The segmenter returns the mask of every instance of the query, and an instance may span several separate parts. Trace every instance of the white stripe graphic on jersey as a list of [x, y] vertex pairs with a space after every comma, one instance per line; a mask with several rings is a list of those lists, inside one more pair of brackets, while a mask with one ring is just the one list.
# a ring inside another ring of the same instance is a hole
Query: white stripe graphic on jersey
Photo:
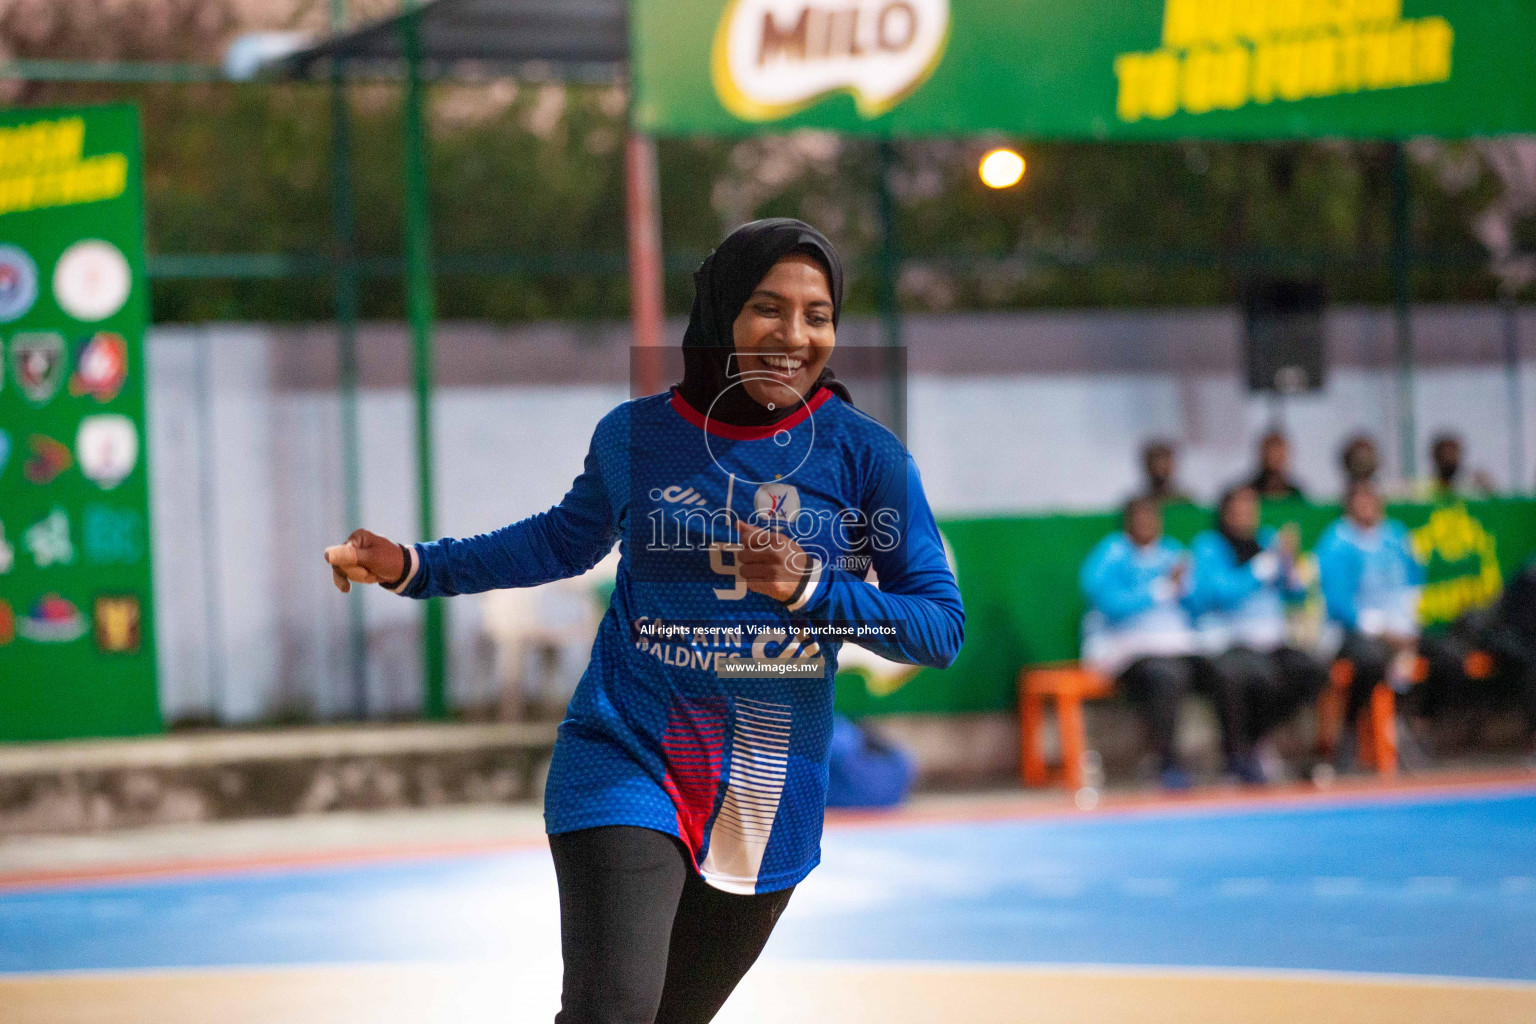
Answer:
[[713, 887], [734, 893], [753, 894], [784, 788], [787, 771], [791, 723], [791, 706], [739, 698], [735, 700], [735, 719], [726, 792], [710, 833], [708, 851], [700, 870]]

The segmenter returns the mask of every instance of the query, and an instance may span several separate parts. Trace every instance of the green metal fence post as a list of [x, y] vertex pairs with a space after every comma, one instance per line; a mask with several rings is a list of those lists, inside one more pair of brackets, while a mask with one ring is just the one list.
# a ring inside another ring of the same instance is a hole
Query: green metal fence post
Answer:
[[[429, 540], [434, 538], [433, 465], [431, 414], [434, 290], [430, 248], [431, 234], [420, 38], [417, 18], [406, 18], [400, 23], [407, 68], [404, 109], [405, 202], [407, 301], [413, 344], [415, 388], [418, 492], [421, 539]], [[437, 719], [447, 718], [445, 675], [445, 627], [442, 601], [430, 600], [425, 607], [422, 651], [426, 717]]]
[[893, 429], [904, 443], [906, 439], [905, 379], [901, 350], [903, 343], [903, 327], [899, 304], [898, 281], [900, 255], [894, 198], [890, 186], [890, 176], [896, 161], [894, 146], [883, 138], [878, 144], [878, 164], [877, 187], [881, 234], [877, 288], [877, 302], [881, 324], [883, 344], [890, 350], [887, 373]]
[[1393, 142], [1391, 161], [1391, 218], [1392, 222], [1391, 261], [1392, 288], [1394, 296], [1401, 468], [1405, 482], [1411, 482], [1416, 475], [1416, 436], [1414, 402], [1414, 352], [1410, 309], [1412, 280], [1411, 198], [1409, 172], [1405, 150], [1401, 142]]
[[[356, 334], [359, 310], [356, 223], [352, 194], [350, 113], [342, 61], [333, 62], [330, 86], [332, 227], [335, 256], [334, 300], [338, 340], [338, 384], [340, 395], [345, 523], [348, 531], [362, 527], [358, 415]], [[368, 717], [365, 610], [361, 588], [355, 588], [348, 603], [348, 627], [352, 712], [357, 719]], [[346, 0], [331, 0], [331, 26], [334, 32], [344, 29], [346, 18]]]

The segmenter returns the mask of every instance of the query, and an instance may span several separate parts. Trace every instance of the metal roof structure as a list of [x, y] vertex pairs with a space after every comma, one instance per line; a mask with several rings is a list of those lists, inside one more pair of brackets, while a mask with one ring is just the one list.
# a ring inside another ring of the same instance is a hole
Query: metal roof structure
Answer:
[[612, 81], [626, 72], [629, 50], [627, 0], [433, 0], [407, 12], [323, 39], [270, 65], [273, 72], [295, 77], [317, 77], [339, 60], [348, 76], [400, 73], [406, 60], [404, 22], [415, 20], [424, 76], [433, 78], [513, 74], [534, 78], [555, 77], [573, 81]]

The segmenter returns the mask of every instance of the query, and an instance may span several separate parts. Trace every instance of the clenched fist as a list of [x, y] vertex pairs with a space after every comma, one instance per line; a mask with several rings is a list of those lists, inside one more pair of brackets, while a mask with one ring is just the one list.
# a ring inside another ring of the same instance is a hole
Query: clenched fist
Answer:
[[803, 577], [813, 568], [813, 559], [796, 541], [781, 533], [757, 527], [740, 519], [738, 525], [742, 545], [735, 555], [740, 577], [750, 590], [788, 604], [796, 595]]
[[345, 543], [327, 548], [324, 557], [331, 566], [335, 585], [343, 593], [350, 591], [352, 583], [388, 583], [397, 587], [407, 569], [407, 558], [405, 550], [400, 544], [363, 529], [355, 530]]

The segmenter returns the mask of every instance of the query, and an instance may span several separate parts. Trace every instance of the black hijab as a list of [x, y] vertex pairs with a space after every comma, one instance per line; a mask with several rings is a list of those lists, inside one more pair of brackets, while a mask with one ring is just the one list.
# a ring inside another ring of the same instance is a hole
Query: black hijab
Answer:
[[[844, 284], [842, 263], [830, 241], [812, 226], [791, 218], [772, 218], [747, 223], [733, 232], [707, 257], [695, 275], [695, 297], [683, 342], [684, 376], [677, 391], [695, 409], [725, 423], [738, 426], [761, 426], [771, 424], [797, 411], [795, 404], [772, 411], [754, 401], [736, 382], [733, 324], [757, 286], [779, 260], [792, 253], [804, 253], [819, 261], [829, 278], [834, 328], [840, 315]], [[808, 399], [824, 386], [849, 402], [849, 392], [826, 368], [804, 398]]]
[[1225, 521], [1228, 506], [1242, 491], [1254, 488], [1241, 485], [1232, 488], [1223, 494], [1218, 502], [1216, 527], [1219, 533], [1226, 539], [1233, 550], [1237, 566], [1245, 565], [1260, 553], [1263, 549], [1256, 536], [1243, 537], [1228, 528]]

